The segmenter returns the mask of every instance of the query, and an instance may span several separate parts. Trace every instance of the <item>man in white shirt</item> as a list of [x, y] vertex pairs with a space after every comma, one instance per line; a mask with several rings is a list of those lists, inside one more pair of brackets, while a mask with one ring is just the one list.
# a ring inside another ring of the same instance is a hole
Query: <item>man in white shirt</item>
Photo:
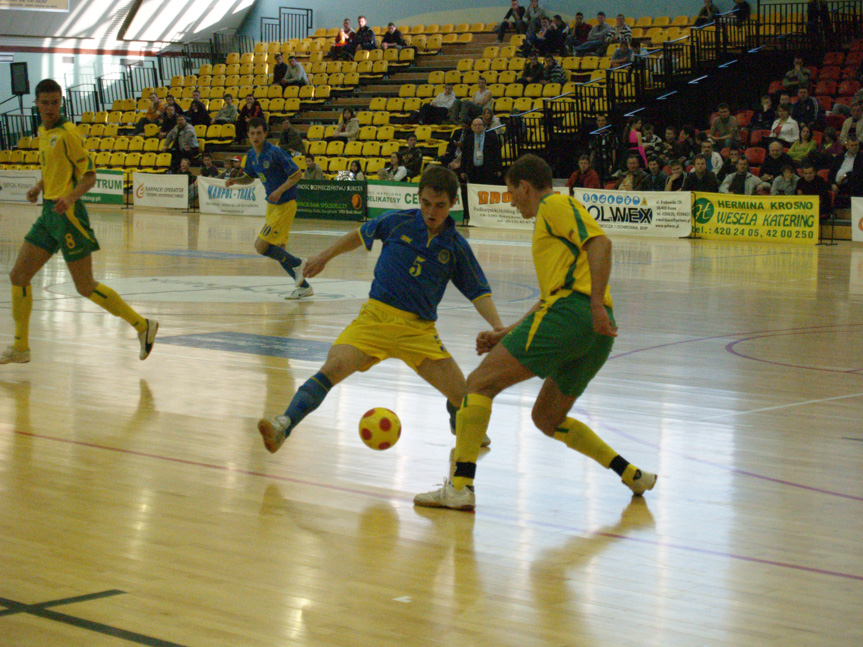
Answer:
[[473, 97], [472, 101], [464, 100], [456, 100], [456, 105], [452, 111], [459, 121], [467, 119], [473, 119], [481, 115], [485, 107], [493, 108], [493, 97], [491, 92], [487, 86], [487, 81], [484, 77], [480, 77], [478, 81], [478, 89]]
[[836, 194], [835, 206], [847, 209], [850, 205], [850, 197], [863, 197], [863, 153], [860, 153], [860, 141], [852, 137], [845, 142], [846, 154], [835, 159], [831, 168], [829, 176], [831, 188]]
[[421, 124], [439, 124], [448, 120], [455, 121], [454, 108], [455, 108], [457, 99], [454, 93], [452, 84], [446, 84], [443, 92], [439, 94], [430, 102], [422, 106], [419, 112], [419, 120]]

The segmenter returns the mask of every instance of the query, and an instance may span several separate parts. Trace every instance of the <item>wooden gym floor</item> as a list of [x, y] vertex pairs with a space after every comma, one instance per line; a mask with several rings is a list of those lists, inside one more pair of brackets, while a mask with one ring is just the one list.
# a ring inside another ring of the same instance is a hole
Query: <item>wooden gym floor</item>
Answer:
[[[490, 429], [492, 448], [479, 460], [476, 514], [413, 508], [412, 496], [442, 482], [453, 443], [442, 398], [404, 366], [391, 360], [338, 386], [274, 456], [265, 452], [254, 426], [258, 416], [281, 414], [297, 387], [318, 369], [329, 343], [353, 319], [367, 291], [377, 251], [340, 256], [314, 284], [317, 296], [300, 304], [282, 299], [291, 289], [280, 267], [251, 249], [261, 219], [100, 209], [89, 209], [103, 250], [94, 257], [95, 274], [162, 327], [152, 356], [140, 363], [133, 329], [76, 295], [63, 262], [54, 258], [34, 281], [30, 364], [0, 366], [0, 645], [18, 647], [127, 645], [274, 646], [795, 645], [863, 645], [863, 248], [844, 242], [832, 248], [616, 237], [612, 286], [620, 332], [612, 358], [573, 410], [629, 460], [661, 475], [655, 490], [635, 499], [613, 474], [538, 433], [529, 420], [538, 380], [515, 387], [496, 399]], [[473, 228], [465, 230], [492, 283], [504, 321], [518, 319], [537, 296], [527, 234]], [[442, 305], [438, 332], [466, 373], [479, 363], [472, 345], [484, 322], [454, 289]], [[371, 406], [387, 406], [401, 415], [405, 433], [393, 450], [375, 453], [359, 442], [357, 420]], [[0, 204], [0, 265], [6, 275], [38, 208]], [[305, 256], [320, 249], [355, 224], [299, 220], [289, 248]], [[13, 332], [8, 287], [0, 288], [0, 344], [7, 345]]]

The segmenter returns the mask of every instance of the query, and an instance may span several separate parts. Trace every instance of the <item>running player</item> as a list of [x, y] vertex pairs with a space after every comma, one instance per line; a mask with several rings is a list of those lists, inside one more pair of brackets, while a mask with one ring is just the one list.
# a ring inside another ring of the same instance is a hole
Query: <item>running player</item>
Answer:
[[263, 183], [267, 193], [266, 223], [255, 242], [255, 249], [259, 254], [275, 259], [295, 281], [295, 288], [287, 299], [299, 299], [314, 295], [314, 290], [303, 277], [303, 260], [287, 252], [284, 248], [288, 241], [291, 229], [297, 210], [297, 184], [302, 177], [302, 172], [287, 154], [279, 148], [267, 142], [268, 125], [262, 118], [252, 118], [248, 124], [248, 136], [252, 147], [247, 153], [243, 177], [226, 179], [225, 186], [250, 184], [257, 176]]
[[454, 474], [440, 489], [415, 496], [414, 503], [419, 506], [473, 510], [475, 505], [474, 480], [479, 449], [489, 423], [493, 397], [508, 387], [538, 375], [545, 380], [532, 410], [533, 423], [544, 433], [615, 471], [635, 494], [640, 495], [653, 488], [658, 476], [635, 467], [622, 458], [585, 424], [566, 415], [609, 356], [617, 332], [608, 285], [611, 268], [611, 242], [587, 211], [575, 199], [553, 193], [551, 167], [536, 155], [524, 155], [511, 166], [505, 177], [512, 203], [526, 219], [537, 217], [532, 242], [533, 257], [541, 293], [540, 301], [517, 323], [501, 330], [481, 332], [477, 339], [478, 354], [490, 353], [467, 379], [467, 394], [457, 416], [457, 435]]
[[[304, 275], [315, 276], [335, 257], [363, 246], [370, 251], [375, 239], [382, 240], [383, 248], [375, 267], [369, 300], [363, 305], [358, 316], [337, 338], [319, 372], [300, 387], [283, 415], [258, 421], [258, 429], [269, 452], [276, 452], [299, 422], [320, 405], [332, 387], [357, 371], [365, 371], [388, 357], [400, 358], [447, 398], [453, 433], [455, 426], [455, 413], [465, 393], [465, 379], [460, 369], [439, 339], [435, 326], [438, 305], [450, 280], [473, 304], [482, 317], [496, 330], [502, 327], [488, 283], [467, 242], [457, 231], [449, 212], [455, 202], [460, 187], [454, 172], [435, 165], [424, 172], [419, 183], [420, 209], [389, 212], [346, 234], [331, 246], [307, 261]], [[479, 439], [484, 446], [490, 441]]]
[[15, 341], [0, 354], [0, 364], [30, 362], [29, 335], [29, 321], [32, 308], [31, 279], [57, 251], [61, 250], [78, 292], [112, 314], [123, 319], [137, 330], [140, 343], [140, 360], [146, 359], [153, 347], [158, 328], [158, 321], [141, 317], [112, 289], [94, 280], [91, 253], [100, 249], [81, 198], [95, 185], [96, 177], [93, 159], [83, 147], [81, 138], [74, 124], [61, 116], [62, 90], [56, 80], [44, 79], [35, 88], [35, 101], [42, 122], [39, 128], [39, 155], [42, 178], [27, 194], [28, 201], [35, 203], [40, 193], [44, 191], [43, 211], [26, 236], [10, 275], [12, 287], [12, 312], [15, 325]]

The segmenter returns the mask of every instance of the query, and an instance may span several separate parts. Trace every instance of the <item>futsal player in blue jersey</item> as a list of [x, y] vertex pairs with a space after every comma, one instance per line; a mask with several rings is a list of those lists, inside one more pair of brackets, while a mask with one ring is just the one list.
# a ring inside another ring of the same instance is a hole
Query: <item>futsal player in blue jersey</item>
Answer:
[[266, 223], [255, 242], [255, 248], [258, 253], [276, 260], [295, 281], [296, 287], [287, 299], [299, 299], [314, 295], [313, 289], [303, 277], [303, 260], [287, 252], [284, 248], [288, 241], [291, 229], [297, 210], [297, 184], [302, 176], [301, 170], [283, 150], [267, 142], [268, 126], [262, 118], [252, 118], [248, 125], [248, 137], [253, 147], [247, 152], [244, 173], [240, 178], [228, 178], [225, 183], [226, 188], [236, 184], [242, 185], [252, 183], [255, 178], [260, 178], [267, 193]]
[[362, 307], [358, 316], [337, 338], [320, 370], [300, 387], [283, 415], [258, 421], [258, 428], [268, 451], [275, 453], [301, 420], [320, 405], [332, 387], [357, 371], [366, 371], [378, 362], [391, 357], [401, 359], [446, 397], [453, 431], [455, 415], [466, 392], [466, 383], [463, 373], [441, 342], [436, 331], [437, 308], [450, 281], [469, 299], [482, 317], [496, 330], [503, 329], [487, 280], [468, 243], [457, 231], [449, 212], [456, 200], [460, 185], [453, 171], [435, 165], [424, 172], [419, 183], [420, 209], [389, 212], [346, 234], [331, 246], [308, 260], [304, 266], [305, 276], [312, 277], [320, 273], [332, 258], [363, 246], [370, 251], [375, 239], [382, 241], [383, 247], [375, 268], [369, 299]]

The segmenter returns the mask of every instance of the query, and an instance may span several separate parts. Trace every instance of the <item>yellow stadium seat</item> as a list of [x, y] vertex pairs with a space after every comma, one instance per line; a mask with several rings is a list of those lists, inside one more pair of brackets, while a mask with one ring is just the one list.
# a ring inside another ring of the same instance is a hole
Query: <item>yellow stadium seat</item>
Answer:
[[364, 157], [369, 158], [374, 158], [379, 156], [380, 154], [381, 143], [377, 141], [364, 141], [363, 146], [362, 153]]
[[305, 137], [309, 140], [319, 140], [324, 138], [325, 129], [323, 125], [318, 124], [314, 124], [309, 126]]
[[671, 23], [672, 26], [678, 26], [682, 27], [689, 26], [691, 23], [689, 16], [682, 15], [674, 18]]
[[659, 17], [655, 17], [653, 21], [653, 27], [666, 27], [671, 25], [671, 19], [667, 16], [663, 16]]

